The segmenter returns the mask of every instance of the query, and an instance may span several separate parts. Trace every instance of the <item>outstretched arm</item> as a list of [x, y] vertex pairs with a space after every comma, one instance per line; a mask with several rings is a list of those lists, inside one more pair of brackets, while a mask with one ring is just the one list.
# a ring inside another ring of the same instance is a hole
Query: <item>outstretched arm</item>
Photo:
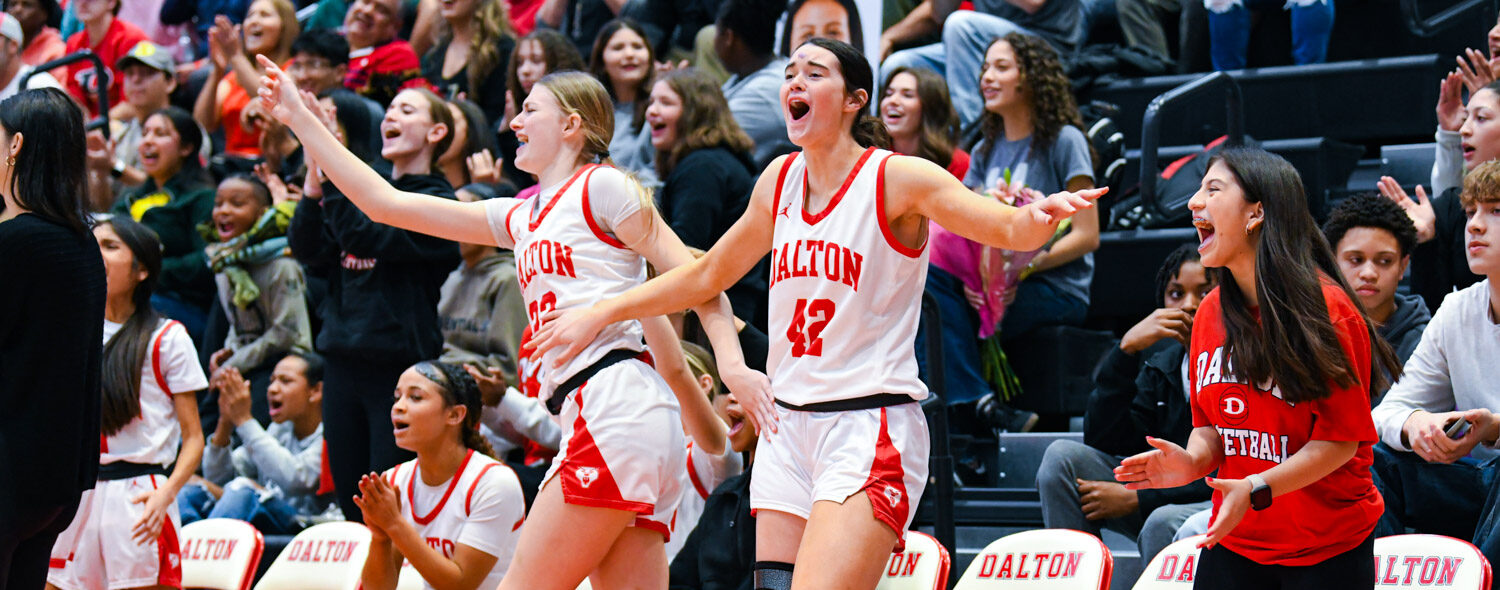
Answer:
[[1091, 189], [1072, 192], [1060, 192], [1018, 208], [976, 194], [936, 164], [917, 157], [893, 156], [888, 163], [885, 178], [888, 187], [886, 212], [895, 226], [900, 219], [915, 215], [930, 219], [947, 229], [972, 240], [994, 247], [1022, 251], [1034, 250], [1044, 245], [1055, 233], [1058, 223], [1083, 209], [1093, 207], [1093, 201], [1105, 193], [1108, 189]]
[[292, 131], [321, 170], [359, 209], [376, 222], [460, 242], [498, 246], [496, 240], [490, 231], [483, 203], [469, 203], [397, 190], [338, 141], [307, 106], [291, 78], [266, 56], [258, 55], [258, 59], [265, 71], [259, 92], [269, 112]]

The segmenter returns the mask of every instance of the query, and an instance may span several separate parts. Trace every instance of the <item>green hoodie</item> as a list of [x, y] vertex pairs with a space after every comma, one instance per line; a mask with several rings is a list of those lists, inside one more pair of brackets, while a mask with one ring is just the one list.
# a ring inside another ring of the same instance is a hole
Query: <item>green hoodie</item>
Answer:
[[213, 275], [204, 252], [205, 244], [196, 230], [196, 226], [211, 219], [215, 190], [190, 172], [180, 172], [159, 189], [153, 179], [149, 179], [141, 186], [125, 194], [111, 211], [119, 215], [128, 215], [155, 231], [161, 240], [164, 256], [158, 292], [175, 296], [187, 303], [205, 309], [212, 303], [216, 291]]

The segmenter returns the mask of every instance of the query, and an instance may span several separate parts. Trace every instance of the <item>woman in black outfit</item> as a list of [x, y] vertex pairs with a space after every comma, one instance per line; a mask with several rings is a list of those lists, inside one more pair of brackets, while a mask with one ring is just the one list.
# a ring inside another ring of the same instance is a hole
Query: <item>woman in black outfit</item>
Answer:
[[[443, 347], [436, 311], [441, 284], [461, 260], [456, 243], [374, 222], [329, 183], [318, 184], [317, 162], [310, 161], [304, 197], [299, 203], [287, 235], [295, 257], [306, 266], [310, 275], [327, 277], [329, 291], [317, 311], [323, 322], [314, 346], [325, 356], [323, 411], [328, 460], [343, 516], [357, 521], [362, 513], [352, 501], [362, 474], [383, 471], [415, 456], [396, 447], [390, 420], [392, 393], [402, 370], [423, 359], [438, 357]], [[453, 118], [444, 101], [429, 91], [409, 88], [395, 96], [384, 120], [382, 155], [391, 162], [391, 183], [401, 190], [454, 199], [453, 187], [433, 167], [452, 140]], [[441, 128], [444, 132], [437, 141], [427, 141], [431, 131]]]
[[443, 98], [451, 100], [461, 96], [479, 105], [489, 121], [499, 120], [504, 115], [509, 61], [515, 47], [514, 35], [511, 29], [507, 2], [501, 0], [458, 0], [440, 3], [443, 21], [440, 25], [438, 42], [422, 57], [421, 64], [424, 77], [438, 87]]
[[0, 487], [0, 590], [41, 588], [45, 583], [50, 553], [57, 535], [71, 522], [83, 490], [93, 487], [99, 461], [100, 377], [104, 318], [105, 276], [99, 248], [84, 218], [85, 174], [83, 113], [66, 94], [55, 89], [26, 90], [0, 103], [0, 274], [7, 287], [0, 290], [0, 402], [7, 410], [0, 414], [0, 481], [8, 482]]
[[[752, 141], [734, 120], [719, 85], [706, 73], [692, 68], [669, 73], [661, 77], [652, 85], [645, 115], [656, 157], [657, 175], [665, 181], [659, 196], [659, 207], [665, 221], [688, 247], [706, 251], [743, 215], [755, 182], [756, 169], [751, 157]], [[764, 331], [766, 325], [767, 269], [764, 262], [726, 292], [737, 317]]]

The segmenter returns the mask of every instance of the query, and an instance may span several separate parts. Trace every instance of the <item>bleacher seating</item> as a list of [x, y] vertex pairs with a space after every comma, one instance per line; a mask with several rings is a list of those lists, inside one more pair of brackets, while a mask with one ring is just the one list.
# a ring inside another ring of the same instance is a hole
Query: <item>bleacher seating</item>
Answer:
[[221, 590], [249, 590], [264, 546], [262, 534], [246, 521], [218, 518], [209, 518], [184, 525], [181, 531], [182, 582], [185, 587]]
[[1109, 588], [1113, 565], [1110, 551], [1098, 538], [1083, 532], [1063, 529], [1038, 529], [1007, 535], [989, 544], [969, 566], [957, 584], [956, 590], [1012, 589], [1105, 590]]
[[1375, 539], [1376, 588], [1394, 587], [1411, 588], [1448, 588], [1460, 590], [1485, 590], [1491, 587], [1492, 569], [1485, 556], [1473, 545], [1465, 541], [1445, 536], [1422, 534], [1405, 534]]
[[281, 553], [255, 586], [255, 590], [355, 590], [359, 588], [361, 572], [369, 547], [370, 531], [361, 524], [352, 522], [330, 522], [310, 527], [297, 535]]
[[951, 564], [949, 553], [935, 538], [922, 532], [909, 530], [905, 534], [905, 550], [901, 552], [893, 552], [876, 590], [946, 590]]
[[1024, 345], [1011, 347], [1006, 351], [1009, 361], [1022, 387], [1022, 393], [1010, 400], [1012, 406], [1041, 414], [1070, 415], [1082, 414], [1086, 407], [1088, 396], [1093, 387], [1092, 378], [1093, 371], [1099, 360], [1115, 340], [1115, 336], [1109, 332], [1066, 326], [1047, 326], [1033, 330], [1025, 339]]

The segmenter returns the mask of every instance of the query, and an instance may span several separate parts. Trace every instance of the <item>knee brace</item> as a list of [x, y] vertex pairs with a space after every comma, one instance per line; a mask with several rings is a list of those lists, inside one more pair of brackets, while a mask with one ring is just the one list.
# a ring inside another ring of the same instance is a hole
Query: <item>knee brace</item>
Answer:
[[769, 561], [758, 561], [754, 563], [753, 578], [753, 590], [791, 590], [792, 578], [794, 564], [785, 562]]

